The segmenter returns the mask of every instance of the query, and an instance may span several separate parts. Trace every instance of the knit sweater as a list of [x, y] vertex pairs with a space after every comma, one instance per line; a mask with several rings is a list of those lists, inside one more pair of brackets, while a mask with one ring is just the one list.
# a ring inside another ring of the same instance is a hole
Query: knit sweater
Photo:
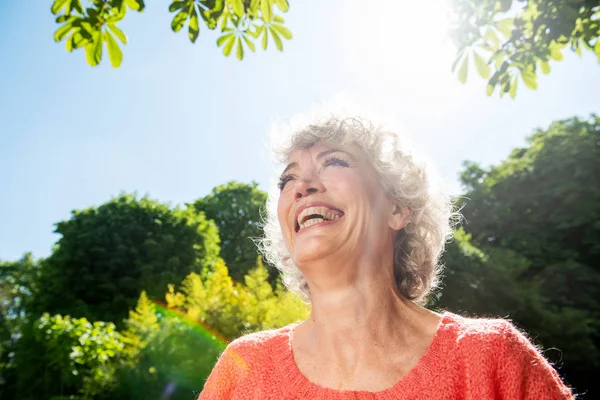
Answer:
[[444, 313], [429, 348], [414, 367], [392, 387], [379, 392], [357, 391], [340, 391], [323, 387], [309, 381], [299, 370], [294, 360], [290, 339], [292, 330], [297, 325], [290, 325], [280, 329], [246, 335], [229, 344], [219, 359], [208, 379], [198, 400], [229, 399], [241, 400], [250, 399], [329, 399], [333, 400], [360, 399], [516, 399], [573, 399], [571, 391], [564, 385], [554, 369], [522, 333], [507, 321], [500, 319], [471, 319], [448, 313]]

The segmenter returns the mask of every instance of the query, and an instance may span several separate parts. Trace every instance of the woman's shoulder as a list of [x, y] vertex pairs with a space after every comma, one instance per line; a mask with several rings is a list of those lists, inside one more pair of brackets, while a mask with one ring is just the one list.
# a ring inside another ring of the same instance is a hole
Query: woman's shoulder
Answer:
[[534, 357], [539, 355], [539, 351], [527, 337], [525, 333], [521, 332], [511, 321], [501, 318], [476, 318], [461, 316], [453, 313], [445, 312], [442, 317], [438, 334], [442, 336], [448, 346], [461, 353], [469, 353], [485, 362], [499, 359], [510, 354], [520, 353], [524, 356], [528, 355]]
[[524, 336], [509, 320], [501, 318], [475, 318], [462, 316], [448, 312], [442, 314], [442, 320], [441, 324], [445, 330], [451, 331], [456, 337], [456, 341], [473, 341], [486, 343], [487, 342], [494, 342], [501, 341], [512, 338], [514, 336]]
[[274, 352], [281, 351], [283, 347], [288, 345], [290, 332], [297, 324], [291, 324], [281, 328], [261, 331], [245, 334], [229, 343], [225, 351], [230, 354], [234, 354], [242, 358], [247, 362], [254, 362], [262, 358], [270, 356]]

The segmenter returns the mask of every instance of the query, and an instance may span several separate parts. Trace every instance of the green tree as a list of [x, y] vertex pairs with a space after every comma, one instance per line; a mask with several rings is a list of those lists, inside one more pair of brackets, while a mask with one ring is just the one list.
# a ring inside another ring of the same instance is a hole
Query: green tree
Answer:
[[129, 309], [133, 307], [141, 291], [146, 290], [150, 298], [161, 298], [169, 283], [179, 282], [192, 271], [200, 272], [204, 266], [215, 262], [219, 251], [217, 230], [213, 223], [191, 209], [185, 210], [172, 209], [146, 197], [140, 199], [132, 195], [122, 195], [100, 206], [73, 212], [71, 219], [57, 224], [56, 232], [62, 235], [50, 257], [42, 263], [35, 308], [40, 312], [47, 312], [88, 318], [92, 321], [113, 321], [120, 327]]
[[515, 2], [508, 0], [453, 0], [456, 19], [453, 24], [452, 35], [458, 50], [457, 56], [452, 68], [457, 71], [459, 80], [464, 83], [467, 78], [469, 64], [472, 60], [480, 76], [488, 80], [487, 92], [490, 96], [498, 86], [500, 96], [508, 92], [513, 99], [516, 94], [519, 78], [525, 86], [531, 89], [537, 89], [537, 78], [540, 72], [546, 74], [550, 72], [550, 61], [562, 61], [564, 49], [569, 48], [581, 56], [582, 50], [595, 52], [600, 62], [600, 0], [522, 0]]
[[19, 341], [19, 353], [17, 359], [18, 392], [15, 398], [25, 400], [42, 398], [49, 399], [61, 397], [85, 400], [97, 399], [100, 394], [112, 390], [116, 382], [114, 374], [124, 347], [121, 337], [114, 324], [97, 321], [92, 324], [84, 318], [78, 319], [59, 315], [51, 316], [46, 313], [26, 327], [24, 336]]
[[22, 333], [23, 325], [27, 321], [35, 277], [38, 270], [39, 261], [33, 259], [29, 252], [16, 262], [0, 262], [0, 377], [4, 382], [0, 387], [0, 397], [12, 397], [16, 389], [15, 362], [15, 354], [17, 350], [17, 342]]
[[[246, 51], [255, 51], [256, 47], [254, 42], [260, 38], [262, 48], [266, 50], [270, 37], [278, 50], [282, 51], [283, 47], [282, 39], [292, 39], [292, 34], [284, 25], [284, 19], [276, 14], [277, 10], [284, 13], [289, 10], [288, 0], [174, 0], [169, 2], [168, 10], [174, 14], [170, 28], [175, 32], [180, 32], [186, 24], [190, 42], [195, 43], [199, 36], [201, 26], [210, 30], [219, 30], [222, 34], [217, 40], [217, 45], [223, 48], [224, 56], [229, 56], [234, 50], [238, 59], [242, 60]], [[60, 25], [53, 35], [56, 42], [65, 41], [67, 52], [84, 48], [87, 61], [90, 66], [96, 66], [101, 62], [105, 44], [112, 67], [118, 68], [122, 61], [122, 51], [118, 42], [126, 45], [128, 38], [118, 25], [131, 11], [142, 12], [145, 8], [145, 0], [54, 0], [51, 7], [52, 14], [56, 15], [56, 23]]]
[[546, 130], [539, 130], [528, 138], [528, 147], [514, 150], [507, 159], [499, 165], [484, 169], [473, 163], [467, 163], [461, 178], [467, 192], [464, 196], [469, 199], [463, 210], [465, 218], [464, 230], [472, 235], [473, 243], [485, 253], [498, 250], [509, 250], [529, 261], [527, 268], [515, 268], [514, 282], [527, 282], [538, 287], [543, 306], [528, 316], [519, 317], [519, 321], [529, 332], [538, 336], [543, 344], [560, 348], [563, 352], [562, 359], [567, 378], [581, 392], [589, 390], [590, 396], [600, 394], [600, 388], [592, 372], [600, 366], [600, 267], [597, 261], [600, 257], [600, 181], [597, 171], [600, 171], [600, 118], [593, 116], [586, 120], [575, 118], [555, 122]]
[[[262, 214], [265, 210], [267, 195], [259, 189], [256, 181], [248, 184], [231, 181], [227, 184], [215, 187], [210, 194], [194, 202], [193, 206], [197, 211], [202, 212], [218, 226], [221, 243], [221, 255], [228, 267], [230, 276], [239, 282], [243, 282], [244, 277], [251, 269], [255, 267], [258, 254], [257, 248], [253, 240], [263, 236], [262, 225]], [[274, 268], [272, 274], [276, 274]]]

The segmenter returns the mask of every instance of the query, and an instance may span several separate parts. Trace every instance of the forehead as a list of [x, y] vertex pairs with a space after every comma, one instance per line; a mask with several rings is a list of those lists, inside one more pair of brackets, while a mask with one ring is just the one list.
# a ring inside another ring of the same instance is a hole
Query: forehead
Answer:
[[320, 142], [305, 148], [301, 148], [293, 149], [289, 154], [287, 161], [290, 163], [297, 162], [304, 158], [315, 159], [320, 158], [331, 153], [338, 151], [346, 153], [357, 160], [361, 155], [360, 147], [353, 143], [340, 144], [326, 143]]

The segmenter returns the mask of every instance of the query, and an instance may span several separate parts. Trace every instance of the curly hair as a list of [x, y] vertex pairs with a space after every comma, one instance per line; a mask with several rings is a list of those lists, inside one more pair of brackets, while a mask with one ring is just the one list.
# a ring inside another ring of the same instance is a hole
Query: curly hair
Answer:
[[[426, 296], [438, 286], [441, 269], [439, 259], [446, 242], [451, 236], [453, 223], [458, 221], [459, 214], [452, 211], [451, 198], [440, 193], [435, 193], [430, 186], [425, 165], [416, 162], [406, 148], [402, 148], [398, 135], [375, 126], [371, 121], [359, 117], [347, 118], [329, 116], [326, 120], [314, 122], [293, 133], [287, 144], [273, 151], [281, 163], [287, 163], [291, 153], [300, 149], [307, 149], [317, 144], [336, 146], [352, 143], [358, 145], [372, 165], [386, 194], [398, 205], [409, 207], [411, 214], [408, 224], [397, 234], [394, 245], [394, 275], [397, 288], [402, 296], [417, 303], [423, 303]], [[294, 264], [285, 245], [277, 215], [279, 191], [274, 189], [269, 192], [264, 229], [266, 236], [258, 244], [266, 260], [282, 272], [282, 279], [285, 286], [310, 303], [310, 290], [303, 274]]]

